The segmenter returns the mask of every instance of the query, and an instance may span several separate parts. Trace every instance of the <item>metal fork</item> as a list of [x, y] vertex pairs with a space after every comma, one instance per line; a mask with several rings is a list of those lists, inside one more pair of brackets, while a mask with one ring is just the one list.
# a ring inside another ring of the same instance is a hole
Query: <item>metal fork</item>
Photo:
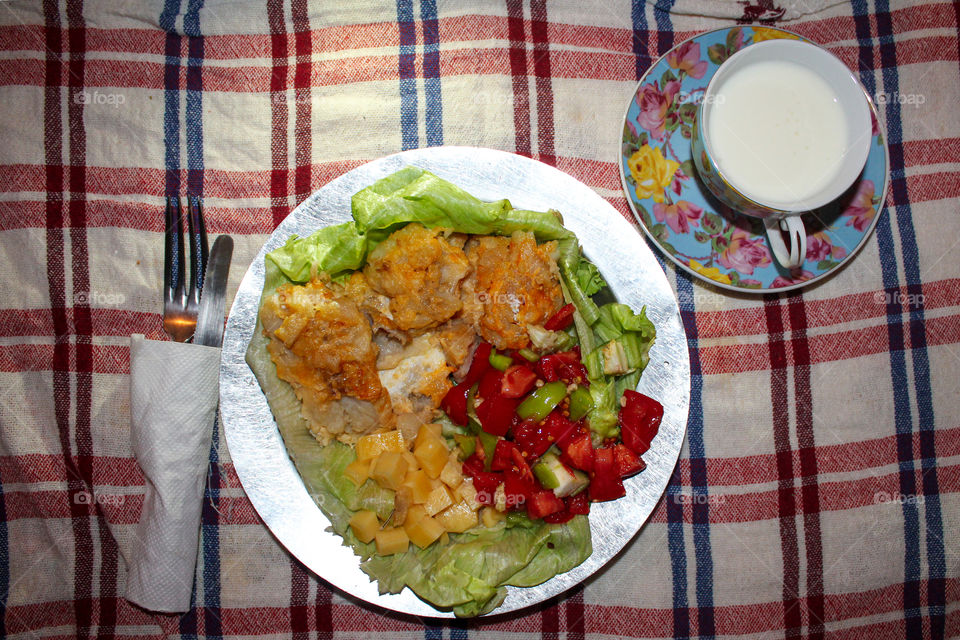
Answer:
[[199, 198], [188, 196], [187, 229], [186, 241], [189, 245], [190, 259], [189, 280], [186, 272], [181, 202], [179, 197], [166, 199], [165, 221], [164, 290], [164, 303], [163, 326], [166, 333], [175, 341], [186, 342], [193, 336], [196, 327], [199, 302], [208, 254], [208, 247], [202, 212], [202, 205]]

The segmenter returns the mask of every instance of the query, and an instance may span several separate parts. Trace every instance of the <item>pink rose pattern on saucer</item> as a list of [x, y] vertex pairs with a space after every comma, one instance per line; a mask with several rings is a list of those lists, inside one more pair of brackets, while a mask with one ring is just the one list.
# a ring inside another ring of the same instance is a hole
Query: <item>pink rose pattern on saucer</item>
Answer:
[[851, 257], [873, 230], [886, 188], [887, 156], [876, 113], [872, 106], [873, 144], [861, 179], [840, 199], [803, 217], [808, 232], [806, 262], [793, 272], [781, 268], [772, 257], [760, 220], [738, 214], [716, 201], [698, 181], [691, 157], [690, 141], [699, 101], [718, 66], [739, 49], [760, 41], [778, 38], [801, 39], [792, 33], [769, 27], [735, 27], [708, 32], [677, 45], [647, 71], [629, 107], [623, 132], [621, 164], [624, 186], [634, 213], [650, 238], [668, 257], [687, 270], [725, 288], [762, 291], [801, 286], [827, 275]]

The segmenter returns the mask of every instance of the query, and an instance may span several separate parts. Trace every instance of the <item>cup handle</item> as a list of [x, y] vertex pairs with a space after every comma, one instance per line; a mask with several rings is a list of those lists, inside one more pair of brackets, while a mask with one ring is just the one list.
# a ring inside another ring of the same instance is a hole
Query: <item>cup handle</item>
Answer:
[[[784, 268], [791, 269], [801, 266], [805, 260], [806, 250], [806, 236], [804, 224], [798, 215], [779, 219], [771, 218], [765, 218], [764, 223], [770, 247], [775, 258]], [[790, 239], [790, 245], [788, 250], [781, 236], [781, 230], [787, 231]]]

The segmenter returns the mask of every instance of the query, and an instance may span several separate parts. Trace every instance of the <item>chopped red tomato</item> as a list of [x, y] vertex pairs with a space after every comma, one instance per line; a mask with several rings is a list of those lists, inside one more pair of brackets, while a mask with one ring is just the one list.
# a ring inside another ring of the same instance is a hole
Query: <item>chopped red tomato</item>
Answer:
[[551, 514], [559, 512], [564, 509], [564, 504], [561, 499], [556, 496], [552, 491], [545, 490], [535, 492], [531, 495], [527, 503], [527, 510], [528, 516], [532, 519], [542, 518]]
[[587, 371], [581, 362], [579, 346], [568, 351], [545, 355], [538, 360], [536, 364], [540, 376], [549, 382], [560, 380], [570, 383], [587, 384]]
[[544, 436], [550, 444], [555, 444], [560, 445], [570, 438], [576, 435], [580, 428], [578, 424], [574, 423], [564, 416], [560, 411], [554, 410], [547, 416], [541, 429]]
[[502, 385], [503, 372], [497, 370], [491, 367], [485, 371], [483, 375], [480, 379], [478, 388], [477, 395], [484, 400], [499, 396]]
[[507, 508], [515, 508], [526, 504], [532, 495], [540, 489], [531, 474], [527, 477], [517, 471], [511, 469], [504, 472], [504, 486]]
[[641, 455], [649, 449], [651, 443], [658, 431], [663, 415], [663, 406], [655, 400], [635, 391], [629, 389], [624, 391], [625, 404], [619, 412], [618, 417], [623, 443], [637, 454]]
[[613, 450], [608, 448], [594, 450], [594, 468], [590, 475], [589, 494], [591, 501], [600, 502], [617, 499], [624, 496], [626, 492], [620, 476]]
[[484, 400], [477, 408], [477, 415], [484, 431], [493, 435], [504, 436], [519, 419], [516, 414], [516, 407], [520, 400], [504, 397], [497, 394]]
[[451, 419], [455, 423], [462, 426], [466, 426], [468, 421], [467, 406], [467, 396], [472, 385], [464, 382], [451, 388], [444, 397], [441, 402], [441, 408]]
[[645, 468], [645, 464], [641, 458], [634, 452], [622, 443], [618, 443], [613, 448], [615, 462], [616, 462], [619, 474], [623, 478], [633, 475], [641, 471]]
[[479, 473], [483, 473], [485, 464], [484, 455], [482, 446], [478, 446], [473, 454], [466, 458], [462, 465], [462, 471], [465, 476], [475, 476]]
[[561, 445], [562, 452], [561, 460], [567, 464], [584, 471], [591, 471], [593, 468], [594, 451], [592, 446], [590, 434], [585, 431], [581, 430], [572, 437], [564, 441]]
[[470, 386], [479, 381], [485, 372], [490, 369], [489, 358], [492, 348], [490, 344], [482, 341], [475, 349], [472, 362], [467, 374], [461, 383]]
[[550, 331], [560, 331], [566, 329], [573, 324], [575, 307], [571, 302], [560, 308], [557, 312], [546, 321], [544, 328]]
[[582, 491], [579, 493], [564, 499], [566, 510], [575, 515], [585, 515], [589, 514], [590, 508], [590, 504], [588, 499], [588, 495], [586, 491]]
[[493, 458], [491, 464], [491, 469], [495, 471], [503, 471], [509, 469], [515, 465], [513, 454], [515, 451], [519, 456], [520, 452], [514, 443], [504, 439], [499, 439], [496, 444]]
[[488, 472], [479, 472], [473, 476], [473, 485], [477, 492], [477, 502], [484, 504], [490, 505], [494, 504], [494, 498], [497, 487], [504, 479], [502, 473]]
[[500, 394], [509, 398], [520, 398], [526, 395], [533, 387], [537, 379], [536, 373], [527, 366], [522, 364], [510, 366], [503, 375], [500, 391]]

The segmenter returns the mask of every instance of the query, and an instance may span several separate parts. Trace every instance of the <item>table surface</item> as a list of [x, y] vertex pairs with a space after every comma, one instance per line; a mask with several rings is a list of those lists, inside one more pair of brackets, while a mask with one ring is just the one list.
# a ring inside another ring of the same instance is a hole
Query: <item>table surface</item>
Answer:
[[[960, 232], [960, 86], [957, 7], [943, 2], [720, 1], [471, 3], [399, 0], [395, 3], [219, 2], [112, 3], [0, 2], [0, 421], [0, 634], [12, 637], [159, 637], [436, 638], [735, 637], [939, 638], [960, 636], [960, 269], [956, 261]], [[489, 147], [527, 155], [556, 166], [594, 189], [630, 218], [617, 167], [623, 113], [642, 73], [671, 46], [703, 30], [759, 21], [794, 31], [827, 47], [855, 70], [877, 103], [890, 148], [891, 185], [874, 233], [856, 259], [828, 280], [796, 293], [758, 296], [725, 293], [664, 265], [679, 298], [694, 375], [687, 440], [665, 497], [630, 547], [598, 575], [540, 607], [489, 620], [435, 624], [359, 605], [308, 572], [278, 544], [251, 509], [221, 436], [214, 439], [193, 610], [182, 616], [149, 614], [124, 600], [126, 563], [145, 488], [129, 444], [129, 335], [163, 338], [160, 302], [164, 195], [202, 194], [209, 234], [230, 233], [236, 242], [229, 298], [265, 237], [309, 193], [358, 164], [401, 150], [443, 144]]]

